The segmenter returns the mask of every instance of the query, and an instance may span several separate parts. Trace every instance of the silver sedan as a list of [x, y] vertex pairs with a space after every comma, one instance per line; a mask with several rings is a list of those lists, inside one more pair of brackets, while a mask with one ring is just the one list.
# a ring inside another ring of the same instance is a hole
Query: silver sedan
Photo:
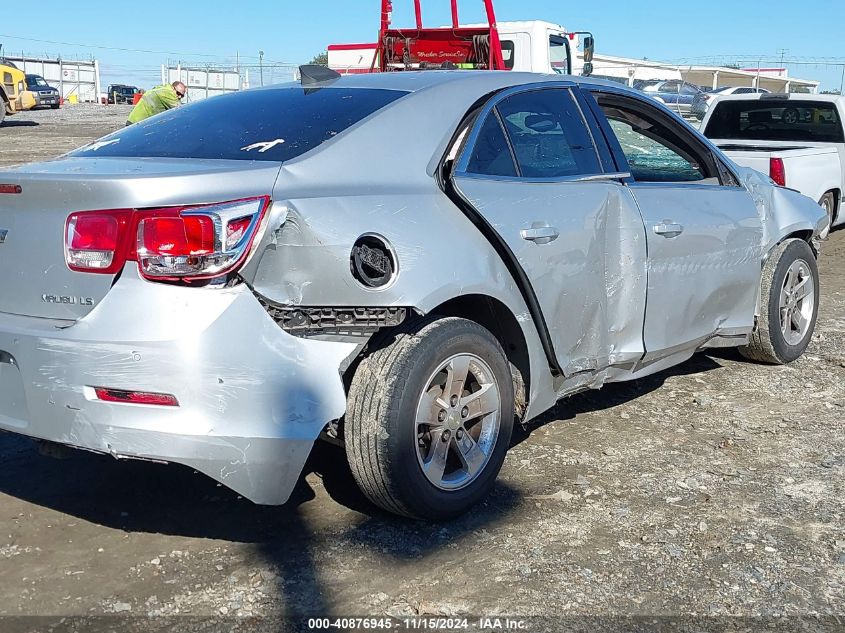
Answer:
[[639, 93], [603, 81], [505, 72], [401, 72], [341, 78], [308, 71], [301, 82], [217, 97], [159, 115], [106, 137], [59, 159], [0, 172], [0, 429], [49, 442], [130, 458], [185, 463], [260, 504], [285, 503], [317, 438], [344, 443], [354, 480], [375, 504], [399, 514], [437, 520], [463, 513], [490, 490], [505, 458], [514, 421], [532, 419], [569, 394], [647, 375], [682, 362], [704, 347], [737, 346], [749, 359], [787, 364], [803, 353], [813, 332], [819, 297], [816, 254], [827, 229], [826, 215], [814, 202], [734, 164], [669, 110]]

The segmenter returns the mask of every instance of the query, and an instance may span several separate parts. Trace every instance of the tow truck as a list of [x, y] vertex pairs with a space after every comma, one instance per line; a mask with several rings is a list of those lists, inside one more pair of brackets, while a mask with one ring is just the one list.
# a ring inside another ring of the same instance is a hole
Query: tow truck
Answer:
[[[393, 0], [382, 0], [378, 42], [363, 44], [336, 44], [328, 46], [328, 66], [341, 74], [439, 69], [512, 70], [529, 72], [591, 75], [595, 42], [592, 33], [585, 31], [570, 32], [560, 25], [539, 20], [507, 22], [497, 22], [492, 0], [483, 0], [487, 23], [460, 25], [457, 0], [450, 0], [452, 21], [450, 26], [432, 28], [423, 25], [421, 0], [414, 0], [416, 26], [409, 28], [395, 28], [392, 23]], [[579, 46], [583, 54], [577, 55]]]

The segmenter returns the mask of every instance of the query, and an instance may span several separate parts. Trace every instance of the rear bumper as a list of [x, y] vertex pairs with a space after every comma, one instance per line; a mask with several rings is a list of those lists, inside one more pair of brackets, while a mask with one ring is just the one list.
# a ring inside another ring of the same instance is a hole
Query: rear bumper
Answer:
[[[339, 418], [346, 408], [339, 368], [356, 348], [355, 344], [316, 341], [292, 337], [280, 329], [245, 286], [228, 289], [186, 289], [144, 282], [128, 270], [92, 313], [69, 327], [67, 322], [0, 314], [0, 429], [119, 457], [152, 459], [189, 465], [259, 504], [282, 504], [288, 499], [316, 438], [329, 421]], [[176, 395], [178, 408], [104, 402], [96, 399], [92, 386]]]

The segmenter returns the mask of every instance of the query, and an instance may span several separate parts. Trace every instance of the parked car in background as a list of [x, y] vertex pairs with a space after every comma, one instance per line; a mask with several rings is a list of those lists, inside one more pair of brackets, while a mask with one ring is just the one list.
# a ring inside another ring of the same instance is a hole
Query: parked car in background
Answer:
[[[318, 437], [344, 444], [353, 477], [373, 503], [398, 514], [437, 520], [464, 513], [491, 490], [509, 447], [514, 422], [535, 418], [564, 396], [613, 382], [638, 379], [685, 361], [701, 348], [735, 346], [752, 359], [779, 364], [797, 360], [812, 338], [819, 298], [816, 251], [828, 221], [816, 203], [734, 163], [671, 111], [631, 89], [597, 80], [516, 72], [396, 72], [340, 76], [325, 68], [309, 67], [297, 83], [227, 94], [159, 114], [49, 162], [2, 170], [0, 266], [0, 429], [115, 456], [186, 464], [261, 505], [286, 502]], [[376, 151], [378, 162], [360, 160]]]
[[777, 184], [795, 189], [817, 201], [827, 212], [832, 226], [845, 223], [845, 214], [841, 213], [843, 192], [845, 188], [845, 131], [842, 124], [845, 119], [845, 97], [833, 95], [795, 94], [734, 95], [716, 98], [706, 114], [701, 127], [704, 133], [738, 164], [750, 167], [769, 175]]
[[701, 88], [688, 82], [677, 80], [645, 82], [633, 86], [654, 99], [665, 104], [674, 111], [683, 116], [690, 116], [693, 100], [702, 92]]
[[60, 93], [56, 88], [48, 84], [42, 76], [35, 74], [26, 74], [26, 82], [29, 90], [34, 93], [36, 100], [36, 107], [43, 106], [47, 106], [57, 110], [60, 106]]
[[130, 85], [115, 84], [113, 85], [109, 85], [107, 93], [107, 99], [109, 104], [132, 104], [135, 95], [143, 91], [137, 87]]
[[693, 100], [691, 109], [692, 115], [701, 120], [704, 116], [710, 104], [716, 96], [738, 95], [759, 94], [771, 93], [768, 89], [749, 87], [734, 87], [726, 86], [702, 92], [696, 95]]

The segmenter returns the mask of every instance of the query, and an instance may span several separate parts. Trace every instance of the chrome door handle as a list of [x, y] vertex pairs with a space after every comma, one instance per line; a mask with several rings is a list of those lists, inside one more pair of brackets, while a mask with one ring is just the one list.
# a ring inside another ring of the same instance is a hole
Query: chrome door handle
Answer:
[[664, 221], [664, 222], [657, 224], [653, 227], [654, 233], [664, 236], [668, 238], [675, 237], [679, 235], [683, 232], [684, 228], [681, 224]]
[[540, 244], [546, 244], [553, 241], [559, 237], [559, 231], [554, 227], [545, 226], [541, 227], [534, 227], [527, 229], [522, 229], [520, 232], [522, 239]]

